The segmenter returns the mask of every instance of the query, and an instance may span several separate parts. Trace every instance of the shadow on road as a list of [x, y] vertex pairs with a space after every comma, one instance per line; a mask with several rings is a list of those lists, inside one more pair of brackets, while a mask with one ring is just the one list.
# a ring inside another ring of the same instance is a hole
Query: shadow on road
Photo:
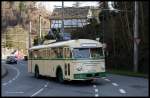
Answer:
[[47, 80], [50, 82], [51, 82], [59, 84], [67, 85], [70, 86], [68, 85], [73, 86], [77, 86], [75, 87], [80, 86], [81, 87], [82, 86], [86, 86], [99, 85], [105, 85], [106, 83], [106, 81], [105, 81], [101, 79], [100, 79], [93, 81], [87, 81], [89, 80], [85, 81], [86, 80], [82, 81], [84, 80], [79, 81], [79, 80], [65, 81], [64, 83], [60, 83], [59, 80], [58, 82], [56, 78], [48, 77], [44, 76], [40, 76], [40, 79]]

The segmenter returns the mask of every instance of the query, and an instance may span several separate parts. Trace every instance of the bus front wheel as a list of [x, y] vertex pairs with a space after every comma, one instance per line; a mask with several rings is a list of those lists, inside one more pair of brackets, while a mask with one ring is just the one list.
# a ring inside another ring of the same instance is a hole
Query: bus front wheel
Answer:
[[58, 69], [57, 72], [57, 79], [60, 83], [64, 83], [63, 74], [62, 70], [60, 69]]
[[40, 74], [39, 76], [39, 71], [38, 67], [35, 67], [35, 78], [39, 78]]

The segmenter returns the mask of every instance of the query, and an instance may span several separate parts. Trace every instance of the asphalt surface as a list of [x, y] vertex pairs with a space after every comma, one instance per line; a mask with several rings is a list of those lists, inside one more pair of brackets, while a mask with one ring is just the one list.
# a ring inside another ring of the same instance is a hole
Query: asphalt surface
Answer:
[[2, 64], [1, 67], [1, 76], [2, 78], [7, 75], [7, 72], [8, 74], [6, 67], [5, 69], [5, 64]]
[[[34, 75], [30, 73], [27, 72], [27, 62], [25, 61], [19, 61], [19, 63], [17, 64], [6, 64], [6, 67], [8, 71], [8, 73], [6, 76], [2, 78], [1, 90], [2, 96], [28, 96], [32, 97], [37, 96], [64, 96], [68, 97], [70, 96], [91, 97], [110, 96], [147, 96], [149, 95], [148, 86], [149, 86], [148, 81], [150, 80], [143, 78], [132, 77], [126, 76], [117, 75], [107, 74], [107, 76], [105, 78], [99, 79], [91, 83], [84, 81], [76, 81], [66, 82], [65, 84], [61, 84], [57, 82], [55, 78], [42, 77], [39, 79], [34, 78]], [[4, 63], [3, 61], [2, 65]]]

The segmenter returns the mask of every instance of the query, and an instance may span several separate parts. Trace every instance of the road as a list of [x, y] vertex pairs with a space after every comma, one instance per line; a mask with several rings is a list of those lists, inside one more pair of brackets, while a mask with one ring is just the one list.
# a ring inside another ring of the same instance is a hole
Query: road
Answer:
[[[51, 78], [43, 77], [39, 79], [34, 78], [34, 75], [30, 73], [27, 72], [27, 62], [25, 61], [19, 61], [19, 63], [17, 64], [6, 64], [7, 70], [8, 68], [8, 75], [3, 78], [2, 79], [2, 89], [1, 87], [2, 92], [2, 96], [31, 96], [29, 97], [38, 96], [71, 96], [90, 97], [109, 96], [147, 96], [149, 95], [148, 90], [148, 79], [134, 77], [124, 76], [119, 75], [107, 74], [107, 76], [105, 78], [99, 79], [91, 83], [90, 83], [83, 81], [76, 81], [66, 82], [65, 84], [61, 84], [57, 82], [55, 78]], [[1, 64], [5, 64], [4, 62]]]

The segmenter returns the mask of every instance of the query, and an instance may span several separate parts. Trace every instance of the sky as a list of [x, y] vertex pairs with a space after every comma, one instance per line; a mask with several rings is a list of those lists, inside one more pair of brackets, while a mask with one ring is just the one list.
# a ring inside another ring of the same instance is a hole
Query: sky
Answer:
[[[44, 5], [47, 10], [52, 12], [53, 11], [55, 4], [57, 6], [61, 6], [62, 4], [62, 2], [60, 1], [44, 1], [42, 2], [37, 2], [37, 4], [42, 3], [40, 4]], [[88, 1], [83, 1], [78, 3], [81, 3], [80, 6], [98, 6], [98, 1], [86, 2]], [[71, 7], [73, 3], [74, 4], [76, 2], [70, 1], [64, 1], [64, 7]]]

